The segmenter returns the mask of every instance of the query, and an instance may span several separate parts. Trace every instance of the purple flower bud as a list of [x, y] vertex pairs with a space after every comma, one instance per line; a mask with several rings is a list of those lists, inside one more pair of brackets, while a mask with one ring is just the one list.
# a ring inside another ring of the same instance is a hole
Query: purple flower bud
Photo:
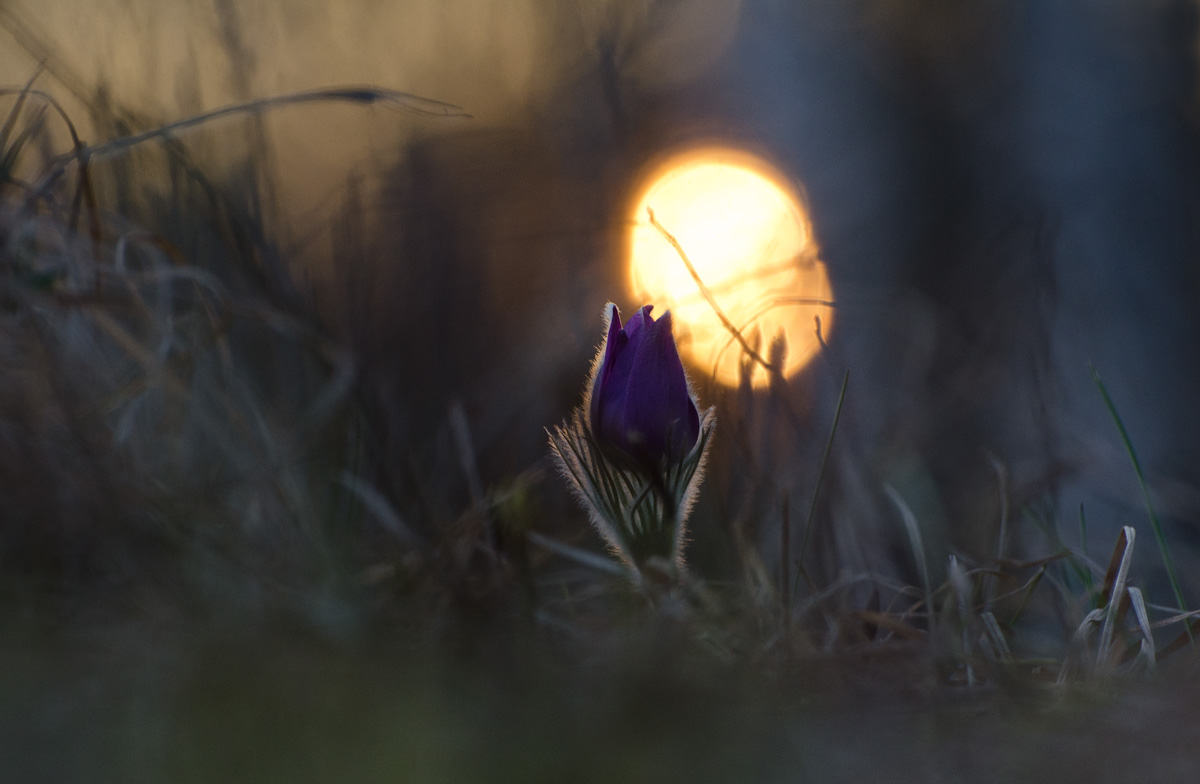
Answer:
[[647, 305], [637, 311], [623, 328], [616, 305], [608, 306], [608, 332], [595, 370], [588, 415], [592, 434], [601, 445], [618, 450], [640, 461], [658, 462], [666, 455], [675, 461], [687, 455], [696, 443], [700, 430], [699, 412], [691, 396], [686, 376], [673, 339], [671, 315], [669, 311], [656, 321], [650, 315], [653, 306]]

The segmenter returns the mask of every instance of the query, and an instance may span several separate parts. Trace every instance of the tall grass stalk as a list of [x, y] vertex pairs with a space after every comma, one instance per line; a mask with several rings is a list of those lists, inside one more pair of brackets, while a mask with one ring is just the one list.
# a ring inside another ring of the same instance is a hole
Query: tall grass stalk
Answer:
[[[1180, 611], [1187, 613], [1187, 607], [1162, 526], [1156, 514], [1141, 465], [1128, 432], [1120, 416], [1112, 399], [1094, 365], [1089, 362], [1089, 371], [1119, 432], [1125, 449], [1133, 467], [1152, 528], [1156, 537], [1166, 571]], [[1189, 624], [1184, 625], [1190, 644], [1195, 645], [1195, 640]]]
[[[849, 369], [844, 374], [843, 381], [836, 406], [829, 436], [825, 445], [821, 462], [814, 487], [813, 493], [805, 523], [800, 552], [797, 559], [798, 572], [806, 574], [803, 564], [820, 493], [832, 447], [839, 423], [849, 378]], [[785, 551], [784, 558], [788, 557]]]

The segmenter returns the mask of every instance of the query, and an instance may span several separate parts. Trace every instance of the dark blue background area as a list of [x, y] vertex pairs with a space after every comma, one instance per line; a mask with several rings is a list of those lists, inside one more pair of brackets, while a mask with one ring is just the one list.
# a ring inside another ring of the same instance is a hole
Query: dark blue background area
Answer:
[[[590, 70], [574, 74], [530, 122], [493, 136], [439, 137], [412, 158], [425, 181], [417, 210], [429, 270], [474, 269], [494, 236], [460, 229], [516, 192], [538, 216], [513, 281], [516, 310], [489, 309], [493, 291], [464, 306], [462, 285], [413, 304], [413, 325], [453, 313], [436, 363], [444, 393], [464, 394], [483, 422], [485, 451], [500, 472], [540, 450], [535, 421], [562, 415], [576, 397], [572, 379], [583, 379], [604, 301], [624, 302], [622, 212], [640, 167], [666, 150], [718, 140], [759, 152], [790, 174], [805, 193], [840, 307], [828, 357], [793, 381], [790, 393], [806, 413], [799, 428], [776, 427], [757, 447], [778, 457], [766, 481], [804, 507], [843, 369], [852, 372], [843, 467], [835, 474], [828, 512], [872, 542], [889, 542], [900, 528], [877, 489], [890, 484], [928, 500], [919, 509], [932, 538], [980, 554], [994, 549], [998, 515], [997, 465], [1002, 469], [1013, 521], [1039, 517], [1077, 546], [1079, 504], [1087, 509], [1092, 551], [1105, 551], [1122, 523], [1144, 527], [1144, 566], [1153, 573], [1156, 563], [1134, 473], [1087, 365], [1095, 363], [1128, 428], [1173, 541], [1196, 539], [1200, 453], [1200, 307], [1200, 184], [1195, 5], [1189, 2], [1095, 4], [1072, 2], [890, 5], [748, 1], [734, 42], [709, 68], [686, 83], [650, 88], [622, 71], [638, 52], [615, 35]], [[549, 357], [531, 374], [470, 390], [482, 378], [500, 379], [533, 348], [521, 339], [541, 338]], [[1037, 535], [1011, 540], [1012, 554], [1038, 555], [1054, 545]], [[458, 369], [445, 362], [483, 341], [493, 347]], [[488, 409], [500, 399], [518, 404], [488, 428]], [[400, 255], [415, 256], [411, 237], [398, 239]], [[768, 528], [761, 536], [768, 553], [778, 539]], [[480, 339], [479, 314], [491, 325]]]

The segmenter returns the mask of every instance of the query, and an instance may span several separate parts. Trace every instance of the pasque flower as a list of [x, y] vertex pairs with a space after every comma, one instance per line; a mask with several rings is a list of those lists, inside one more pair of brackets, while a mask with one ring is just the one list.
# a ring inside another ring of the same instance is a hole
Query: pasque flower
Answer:
[[636, 582], [641, 582], [642, 568], [656, 559], [674, 570], [682, 569], [685, 522], [698, 490], [715, 421], [714, 409], [698, 410], [675, 345], [669, 311], [655, 321], [650, 304], [638, 309], [623, 327], [616, 306], [610, 303], [605, 308], [605, 337], [594, 362], [584, 401], [567, 423], [550, 431], [550, 445], [564, 476], [615, 555], [626, 564]]
[[607, 305], [608, 327], [606, 340], [595, 369], [589, 404], [589, 423], [593, 434], [601, 444], [642, 461], [657, 463], [665, 457], [677, 459], [690, 451], [699, 436], [700, 422], [699, 411], [689, 392], [687, 379], [675, 345], [670, 311], [656, 321], [651, 315], [652, 304], [638, 310], [623, 328], [616, 305]]

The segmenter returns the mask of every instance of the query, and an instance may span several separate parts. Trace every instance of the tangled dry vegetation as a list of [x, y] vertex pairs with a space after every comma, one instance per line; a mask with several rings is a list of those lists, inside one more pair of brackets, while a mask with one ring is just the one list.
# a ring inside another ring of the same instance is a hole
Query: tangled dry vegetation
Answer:
[[[556, 775], [586, 768], [594, 781], [651, 773], [717, 780], [808, 774], [839, 781], [890, 770], [900, 781], [955, 771], [986, 780], [1086, 769], [1105, 781], [1088, 739], [1153, 734], [1142, 769], [1176, 772], [1186, 763], [1178, 704], [1133, 674], [1193, 667], [1187, 612], [1152, 605], [1129, 573], [1137, 532], [1127, 526], [1104, 564], [1066, 546], [1046, 524], [1040, 557], [1020, 562], [1005, 555], [1006, 529], [1034, 525], [1034, 511], [1005, 511], [995, 555], [931, 565], [919, 523], [898, 491], [889, 491], [904, 530], [913, 585], [868, 572], [810, 573], [804, 557], [775, 571], [732, 522], [736, 578], [712, 579], [696, 568], [677, 581], [635, 588], [589, 536], [582, 515], [562, 521], [543, 519], [538, 494], [562, 492], [543, 459], [507, 477], [482, 477], [463, 410], [452, 407], [445, 428], [460, 477], [424, 479], [418, 490], [440, 514], [415, 525], [378, 481], [383, 465], [361, 356], [320, 317], [266, 233], [252, 187], [209, 180], [177, 136], [187, 123], [88, 148], [50, 96], [28, 87], [5, 92], [9, 106], [0, 139], [0, 615], [6, 668], [4, 726], [23, 727], [12, 747], [19, 769], [60, 780], [239, 777], [267, 780], [343, 775], [459, 780]], [[144, 144], [156, 145], [169, 195], [123, 212], [112, 195], [137, 191], [119, 168], [107, 192], [95, 185], [96, 159], [118, 160]], [[743, 388], [723, 395], [721, 437], [732, 453], [764, 403]], [[817, 498], [805, 516], [782, 509], [781, 551], [794, 552], [789, 536], [808, 540]], [[385, 100], [383, 94], [357, 91], [318, 99]], [[812, 466], [819, 494], [825, 463]], [[837, 440], [835, 415], [824, 456]]]

